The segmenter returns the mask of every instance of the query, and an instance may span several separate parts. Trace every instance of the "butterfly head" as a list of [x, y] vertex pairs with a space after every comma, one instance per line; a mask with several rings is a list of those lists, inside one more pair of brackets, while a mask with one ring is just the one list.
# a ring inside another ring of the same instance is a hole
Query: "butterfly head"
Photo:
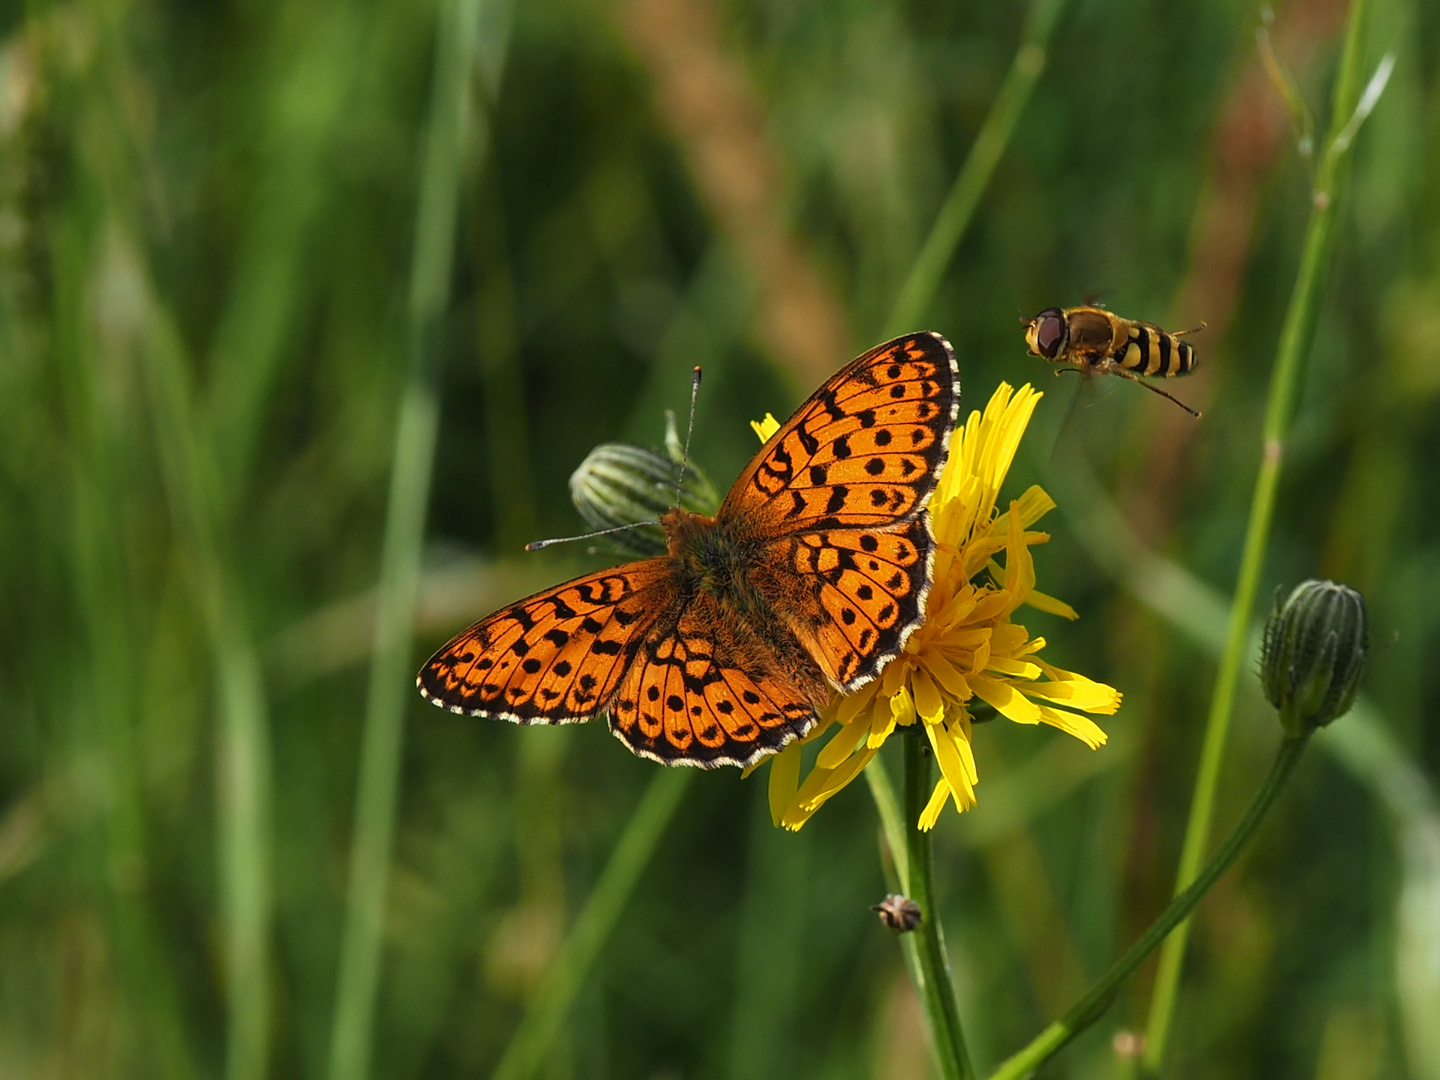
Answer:
[[659, 521], [666, 538], [668, 554], [673, 558], [683, 556], [695, 550], [696, 545], [712, 535], [716, 524], [716, 518], [693, 512], [680, 507], [673, 507], [659, 515]]

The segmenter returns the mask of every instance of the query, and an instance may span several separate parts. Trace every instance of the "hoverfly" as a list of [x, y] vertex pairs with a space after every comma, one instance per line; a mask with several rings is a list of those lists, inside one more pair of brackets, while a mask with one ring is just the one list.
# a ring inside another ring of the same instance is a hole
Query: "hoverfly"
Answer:
[[1191, 330], [1171, 333], [1149, 323], [1121, 318], [1101, 308], [1087, 306], [1067, 309], [1049, 307], [1026, 322], [1026, 340], [1030, 353], [1054, 362], [1074, 365], [1079, 370], [1097, 374], [1113, 374], [1138, 382], [1146, 388], [1171, 400], [1197, 418], [1201, 415], [1165, 391], [1140, 380], [1141, 376], [1171, 377], [1191, 373], [1198, 362], [1194, 349], [1179, 338], [1205, 328], [1204, 324]]

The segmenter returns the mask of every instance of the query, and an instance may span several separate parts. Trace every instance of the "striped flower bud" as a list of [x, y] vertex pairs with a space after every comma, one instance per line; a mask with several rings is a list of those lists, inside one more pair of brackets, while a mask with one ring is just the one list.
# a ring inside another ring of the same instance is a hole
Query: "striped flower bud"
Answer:
[[[596, 530], [634, 524], [639, 526], [604, 538], [625, 553], [641, 556], [662, 555], [666, 550], [665, 539], [657, 518], [675, 505], [677, 482], [681, 481], [683, 449], [675, 432], [673, 414], [667, 412], [666, 451], [662, 452], [624, 443], [606, 443], [595, 447], [570, 477], [572, 500], [583, 519]], [[679, 505], [697, 513], [714, 514], [720, 500], [706, 474], [691, 461], [684, 469]]]
[[1261, 680], [1267, 698], [1279, 711], [1282, 724], [1291, 737], [1309, 733], [1332, 722], [1351, 708], [1366, 671], [1368, 651], [1368, 626], [1364, 598], [1345, 585], [1311, 579], [1296, 587], [1282, 605], [1277, 589], [1275, 606], [1265, 628], [1261, 662]]

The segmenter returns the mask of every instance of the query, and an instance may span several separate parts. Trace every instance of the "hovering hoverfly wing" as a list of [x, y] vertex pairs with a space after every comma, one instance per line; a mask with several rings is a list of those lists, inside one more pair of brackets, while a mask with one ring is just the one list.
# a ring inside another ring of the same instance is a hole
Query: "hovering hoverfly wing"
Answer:
[[1095, 407], [1114, 392], [1116, 383], [1087, 368], [1067, 366], [1058, 368], [1053, 373], [1056, 377], [1071, 371], [1075, 377], [1063, 380], [1061, 384], [1069, 389], [1069, 399], [1064, 408], [1064, 414], [1056, 429], [1048, 461], [1053, 465], [1061, 460], [1062, 450], [1089, 453], [1085, 448], [1093, 443], [1088, 432], [1099, 420], [1091, 415]]

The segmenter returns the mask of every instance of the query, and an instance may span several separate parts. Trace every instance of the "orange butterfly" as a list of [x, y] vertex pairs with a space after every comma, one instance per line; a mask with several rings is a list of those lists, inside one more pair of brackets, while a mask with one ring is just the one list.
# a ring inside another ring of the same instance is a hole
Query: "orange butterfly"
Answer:
[[951, 346], [937, 333], [916, 333], [874, 347], [833, 376], [769, 439], [730, 490], [714, 519], [676, 507], [660, 516], [669, 554], [582, 576], [483, 618], [439, 650], [420, 671], [416, 682], [423, 696], [449, 710], [530, 724], [583, 722], [608, 708], [610, 730], [636, 754], [667, 764], [748, 766], [812, 730], [832, 687], [850, 692], [876, 676], [923, 618], [935, 545], [925, 508], [944, 465], [959, 403], [958, 372]]

